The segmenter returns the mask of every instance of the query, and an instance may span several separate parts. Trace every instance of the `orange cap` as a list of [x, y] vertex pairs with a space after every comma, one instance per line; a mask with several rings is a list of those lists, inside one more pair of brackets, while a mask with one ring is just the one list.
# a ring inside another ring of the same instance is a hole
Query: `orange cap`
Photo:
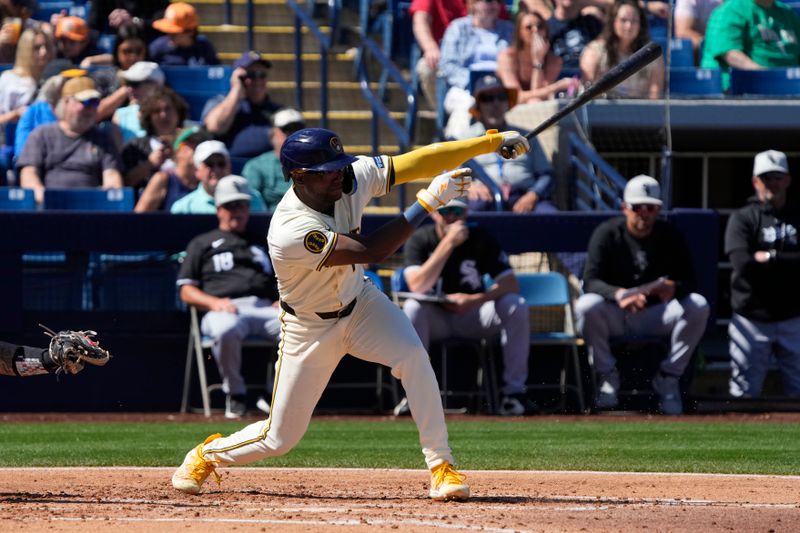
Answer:
[[89, 29], [87, 24], [82, 18], [74, 16], [65, 16], [58, 21], [55, 32], [56, 38], [66, 38], [75, 41], [81, 42], [87, 40], [89, 37]]
[[182, 2], [176, 2], [169, 5], [165, 10], [164, 17], [153, 22], [152, 24], [154, 28], [164, 33], [181, 33], [188, 30], [195, 30], [199, 25], [199, 18], [195, 9], [192, 5]]

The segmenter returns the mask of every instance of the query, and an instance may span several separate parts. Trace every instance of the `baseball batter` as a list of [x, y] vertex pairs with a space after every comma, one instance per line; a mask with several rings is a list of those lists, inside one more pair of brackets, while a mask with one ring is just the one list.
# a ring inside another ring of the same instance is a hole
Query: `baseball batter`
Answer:
[[[410, 409], [419, 431], [422, 450], [431, 473], [430, 497], [436, 500], [466, 500], [471, 493], [463, 475], [455, 470], [436, 379], [426, 352], [407, 318], [380, 290], [365, 281], [361, 264], [381, 262], [394, 253], [432, 210], [465, 193], [471, 180], [469, 169], [453, 169], [469, 158], [492, 151], [504, 152], [514, 157], [529, 150], [528, 142], [518, 133], [490, 131], [478, 138], [435, 144], [399, 156], [355, 157], [346, 154], [337, 135], [329, 130], [310, 128], [297, 131], [283, 143], [280, 159], [285, 174], [294, 184], [279, 203], [271, 221], [268, 236], [269, 250], [278, 280], [282, 329], [270, 417], [226, 437], [216, 434], [187, 453], [182, 465], [175, 472], [171, 481], [177, 490], [195, 494], [217, 466], [247, 463], [287, 453], [305, 433], [314, 408], [337, 365], [345, 353], [390, 367], [393, 375], [401, 381], [407, 393]], [[385, 195], [393, 185], [431, 176], [437, 176], [404, 214], [368, 236], [359, 235], [363, 209], [373, 197]]]

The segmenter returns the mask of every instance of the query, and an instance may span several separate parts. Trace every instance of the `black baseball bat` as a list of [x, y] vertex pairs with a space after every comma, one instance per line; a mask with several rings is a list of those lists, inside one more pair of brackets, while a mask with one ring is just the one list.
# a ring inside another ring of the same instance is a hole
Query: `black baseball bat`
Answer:
[[651, 41], [628, 58], [611, 69], [560, 110], [540, 124], [526, 135], [526, 139], [531, 139], [560, 120], [573, 111], [601, 94], [606, 92], [637, 72], [658, 58], [662, 53], [661, 45]]

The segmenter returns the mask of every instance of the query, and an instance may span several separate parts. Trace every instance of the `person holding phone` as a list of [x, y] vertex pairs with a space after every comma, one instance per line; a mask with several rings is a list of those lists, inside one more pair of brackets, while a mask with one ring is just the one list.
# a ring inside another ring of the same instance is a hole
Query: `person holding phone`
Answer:
[[229, 147], [231, 157], [253, 158], [272, 149], [269, 132], [273, 125], [273, 114], [284, 106], [272, 101], [269, 95], [267, 80], [271, 62], [254, 51], [247, 51], [234, 63], [228, 95], [221, 95], [207, 102], [203, 114], [203, 125]]

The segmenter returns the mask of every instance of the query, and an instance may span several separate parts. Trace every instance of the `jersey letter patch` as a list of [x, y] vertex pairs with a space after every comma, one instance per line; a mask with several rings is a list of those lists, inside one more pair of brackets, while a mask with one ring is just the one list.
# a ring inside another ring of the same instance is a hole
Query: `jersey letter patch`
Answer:
[[307, 250], [312, 253], [317, 254], [321, 253], [329, 241], [326, 236], [322, 232], [314, 230], [309, 232], [304, 239], [304, 245]]

